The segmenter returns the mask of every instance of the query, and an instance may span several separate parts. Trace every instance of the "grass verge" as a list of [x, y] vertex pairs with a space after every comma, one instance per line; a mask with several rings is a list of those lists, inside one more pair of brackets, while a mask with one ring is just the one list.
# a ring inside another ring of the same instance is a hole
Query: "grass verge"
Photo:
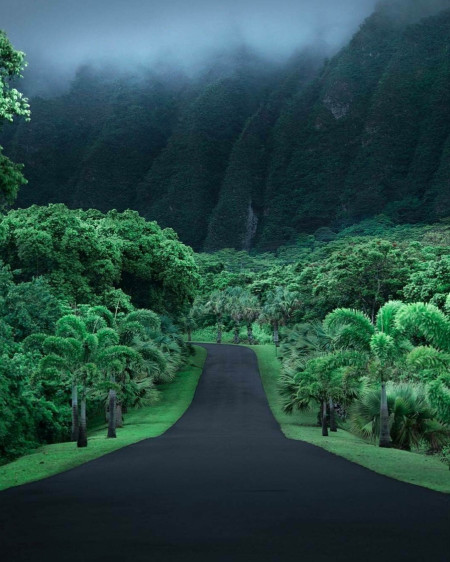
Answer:
[[291, 415], [284, 413], [282, 409], [277, 385], [280, 369], [280, 363], [275, 355], [275, 348], [271, 344], [251, 347], [257, 355], [259, 367], [264, 388], [272, 411], [286, 437], [296, 440], [301, 440], [316, 445], [376, 472], [405, 482], [421, 486], [445, 493], [450, 493], [450, 471], [438, 458], [413, 452], [408, 452], [395, 449], [382, 449], [340, 428], [337, 433], [330, 433], [329, 437], [322, 437], [320, 428], [316, 424], [317, 416], [316, 412], [296, 412]]
[[199, 347], [194, 347], [195, 355], [190, 357], [186, 366], [177, 375], [172, 383], [160, 386], [160, 400], [156, 405], [130, 411], [126, 414], [124, 427], [117, 430], [117, 439], [106, 439], [106, 425], [90, 433], [88, 447], [79, 449], [71, 442], [43, 446], [31, 453], [0, 467], [0, 490], [45, 478], [72, 468], [128, 445], [135, 443], [144, 439], [159, 436], [169, 429], [184, 413], [191, 403], [201, 374], [206, 357], [206, 350]]

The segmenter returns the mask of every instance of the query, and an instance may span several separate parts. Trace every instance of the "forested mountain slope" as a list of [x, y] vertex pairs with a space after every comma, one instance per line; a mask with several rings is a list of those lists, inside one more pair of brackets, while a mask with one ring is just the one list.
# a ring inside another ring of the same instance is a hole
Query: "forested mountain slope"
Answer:
[[440, 12], [435, 14], [437, 3], [406, 0], [379, 6], [344, 49], [323, 65], [318, 54], [299, 53], [283, 66], [269, 65], [244, 49], [216, 63], [195, 78], [149, 74], [137, 78], [100, 76], [88, 68], [81, 70], [68, 93], [55, 99], [32, 99], [33, 121], [5, 128], [0, 140], [11, 159], [24, 163], [29, 185], [23, 188], [18, 201], [19, 206], [61, 201], [72, 207], [94, 207], [100, 210], [134, 208], [147, 218], [176, 229], [182, 240], [197, 249], [239, 248], [273, 248], [294, 240], [298, 232], [313, 232], [322, 225], [337, 228], [383, 212], [396, 222], [433, 221], [450, 215], [450, 1], [439, 1]]

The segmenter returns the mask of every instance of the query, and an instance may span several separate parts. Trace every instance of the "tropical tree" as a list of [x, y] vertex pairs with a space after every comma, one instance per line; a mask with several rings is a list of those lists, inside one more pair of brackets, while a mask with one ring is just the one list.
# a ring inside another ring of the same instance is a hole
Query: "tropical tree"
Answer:
[[332, 335], [328, 333], [321, 322], [316, 321], [311, 323], [297, 324], [290, 329], [286, 330], [283, 341], [280, 348], [280, 355], [282, 359], [283, 369], [290, 368], [305, 368], [307, 361], [312, 358], [330, 352], [334, 350], [334, 345]]
[[213, 315], [215, 318], [217, 329], [217, 343], [221, 344], [222, 340], [223, 320], [224, 316], [226, 312], [227, 304], [227, 299], [224, 291], [215, 290], [211, 293], [206, 302], [204, 308], [205, 312]]
[[226, 302], [225, 307], [225, 311], [232, 320], [234, 324], [234, 344], [240, 344], [240, 327], [244, 317], [244, 300], [249, 296], [247, 291], [241, 287], [229, 287], [225, 292], [225, 296]]
[[253, 324], [259, 317], [261, 313], [261, 307], [258, 298], [246, 291], [241, 300], [241, 304], [242, 320], [246, 323], [247, 331], [248, 341], [250, 345], [254, 344], [253, 328]]
[[196, 317], [198, 313], [198, 308], [194, 306], [194, 307], [189, 310], [189, 312], [183, 315], [179, 319], [179, 323], [183, 330], [186, 334], [188, 342], [192, 341], [192, 332], [197, 328], [197, 324]]
[[403, 305], [400, 301], [389, 301], [378, 312], [375, 326], [371, 322], [370, 318], [361, 312], [349, 309], [338, 309], [328, 315], [324, 322], [325, 328], [334, 334], [335, 345], [342, 348], [355, 350], [367, 356], [369, 370], [381, 381], [380, 418], [380, 432], [379, 447], [390, 447], [391, 441], [389, 423], [389, 415], [386, 391], [386, 381], [399, 374], [399, 363], [412, 348], [411, 343], [406, 338], [396, 323], [396, 315]]
[[273, 332], [273, 340], [276, 346], [279, 347], [279, 329], [280, 325], [287, 325], [292, 318], [294, 313], [301, 307], [301, 302], [298, 294], [289, 290], [284, 287], [279, 287], [268, 293], [260, 318], [262, 322], [268, 323], [272, 326]]
[[0, 218], [1, 239], [0, 257], [15, 270], [20, 270], [20, 281], [30, 281], [37, 276], [44, 276], [55, 294], [72, 303], [106, 304], [114, 310], [128, 311], [130, 304], [124, 293], [129, 294], [135, 306], [145, 308], [151, 301], [153, 309], [160, 313], [178, 314], [191, 304], [196, 294], [198, 282], [198, 276], [192, 250], [178, 241], [175, 233], [169, 229], [162, 230], [155, 222], [148, 222], [133, 211], [101, 213], [97, 211], [71, 210], [60, 204], [12, 210]]
[[[44, 356], [41, 361], [40, 366], [42, 371], [56, 370], [69, 380], [72, 388], [72, 439], [77, 441], [78, 448], [87, 446], [87, 431], [86, 404], [88, 387], [99, 385], [103, 374], [108, 373], [110, 377], [108, 383], [112, 389], [110, 400], [114, 403], [114, 393], [115, 385], [114, 374], [118, 374], [123, 371], [125, 362], [131, 355], [136, 362], [139, 358], [138, 354], [126, 346], [119, 346], [119, 334], [112, 328], [104, 327], [100, 316], [89, 316], [85, 319], [72, 315], [66, 315], [57, 322], [55, 336], [48, 336], [43, 344]], [[78, 388], [79, 384], [81, 388], [80, 415], [78, 418]], [[97, 321], [100, 328], [94, 332], [92, 326]], [[109, 415], [114, 418], [115, 407]], [[112, 426], [109, 437], [114, 437]]]
[[[45, 354], [41, 361], [40, 366], [42, 371], [56, 370], [69, 379], [72, 387], [72, 440], [76, 439], [79, 447], [87, 447], [86, 416], [86, 385], [96, 374], [96, 366], [93, 358], [97, 350], [98, 343], [96, 336], [90, 333], [82, 320], [74, 315], [67, 315], [59, 320], [56, 327], [56, 335], [48, 337], [44, 342], [43, 346]], [[81, 409], [80, 419], [78, 413], [78, 384], [82, 384]]]
[[430, 345], [419, 345], [412, 350], [407, 357], [407, 363], [411, 370], [410, 375], [415, 381], [427, 383], [428, 395], [431, 403], [436, 409], [440, 418], [450, 424], [450, 319], [446, 312], [450, 310], [450, 297], [448, 296], [444, 307], [445, 313], [432, 304], [416, 303], [406, 304], [400, 309], [396, 319], [398, 327], [412, 338], [421, 343]]
[[283, 410], [289, 413], [295, 408], [304, 409], [315, 403], [319, 404], [321, 409], [322, 436], [328, 436], [327, 421], [327, 411], [330, 407], [330, 421], [332, 432], [337, 430], [335, 419], [334, 402], [342, 402], [346, 403], [357, 395], [359, 384], [356, 374], [365, 364], [364, 357], [357, 352], [345, 351], [330, 353], [310, 359], [303, 370], [297, 372], [290, 370], [284, 372], [281, 379], [281, 391], [285, 398]]
[[120, 343], [124, 345], [131, 345], [134, 340], [144, 340], [148, 339], [153, 335], [160, 332], [161, 324], [160, 317], [152, 311], [147, 309], [137, 309], [125, 315], [119, 316], [115, 321], [115, 326], [116, 326], [120, 336]]
[[374, 239], [367, 241], [349, 239], [341, 247], [337, 246], [326, 259], [306, 266], [300, 273], [298, 281], [301, 285], [301, 292], [306, 306], [325, 313], [337, 308], [354, 308], [363, 311], [374, 324], [379, 309], [393, 296], [399, 298], [410, 275], [420, 261], [420, 251], [414, 247], [400, 247], [397, 243], [381, 239]]
[[122, 402], [117, 403], [117, 391], [122, 391], [122, 388], [132, 379], [129, 372], [133, 372], [139, 373], [143, 361], [141, 355], [134, 349], [128, 346], [118, 345], [119, 336], [114, 331], [115, 337], [111, 338], [110, 345], [105, 345], [98, 355], [98, 366], [100, 370], [104, 375], [106, 379], [106, 383], [109, 388], [108, 395], [108, 427], [107, 438], [116, 438], [116, 427], [122, 427]]
[[[30, 111], [28, 100], [16, 89], [11, 86], [11, 82], [16, 78], [21, 77], [21, 73], [27, 65], [25, 61], [25, 53], [15, 50], [4, 31], [0, 31], [0, 119], [12, 122], [15, 116], [23, 116], [28, 121], [30, 117]], [[13, 203], [17, 195], [19, 187], [27, 182], [22, 174], [22, 166], [18, 165], [14, 163], [2, 154], [2, 148], [0, 145], [0, 209], [6, 205]]]
[[[446, 442], [450, 433], [450, 429], [436, 418], [436, 412], [430, 404], [428, 400], [426, 388], [423, 384], [415, 384], [405, 383], [397, 384], [389, 383], [387, 387], [387, 400], [389, 416], [391, 421], [390, 435], [394, 446], [402, 449], [409, 450], [413, 447], [418, 447], [423, 440], [428, 444], [431, 450], [437, 450]], [[377, 438], [380, 434], [380, 392], [371, 386], [367, 386], [350, 408], [350, 426], [354, 432], [366, 438]]]

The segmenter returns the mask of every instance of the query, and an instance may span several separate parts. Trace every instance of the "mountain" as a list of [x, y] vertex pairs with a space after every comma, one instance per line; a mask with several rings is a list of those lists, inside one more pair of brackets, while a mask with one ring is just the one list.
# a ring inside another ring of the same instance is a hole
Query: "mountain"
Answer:
[[21, 190], [18, 206], [62, 202], [72, 207], [94, 207], [100, 210], [134, 208], [148, 218], [175, 229], [182, 240], [197, 249], [213, 250], [225, 247], [270, 249], [294, 241], [299, 233], [312, 233], [323, 226], [338, 229], [373, 215], [385, 214], [397, 223], [433, 221], [450, 216], [450, 0], [392, 0], [380, 3], [374, 14], [365, 21], [348, 45], [324, 64], [319, 53], [301, 52], [282, 65], [269, 64], [244, 48], [214, 61], [199, 74], [190, 77], [183, 74], [147, 72], [139, 76], [117, 76], [82, 68], [67, 93], [52, 99], [32, 99], [32, 122], [5, 127], [0, 142], [13, 161], [24, 162], [29, 184]]

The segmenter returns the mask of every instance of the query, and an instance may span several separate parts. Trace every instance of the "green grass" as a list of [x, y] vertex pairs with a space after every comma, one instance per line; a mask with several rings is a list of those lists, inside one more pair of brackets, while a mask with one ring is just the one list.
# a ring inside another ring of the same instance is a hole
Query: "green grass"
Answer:
[[290, 415], [283, 412], [278, 391], [278, 380], [280, 369], [280, 363], [275, 354], [274, 345], [252, 346], [258, 358], [259, 367], [264, 388], [272, 411], [286, 437], [296, 440], [301, 440], [316, 445], [376, 472], [402, 481], [432, 489], [441, 492], [450, 493], [450, 472], [447, 466], [435, 457], [413, 452], [408, 452], [395, 449], [382, 449], [342, 429], [336, 433], [332, 433], [327, 437], [322, 437], [321, 428], [316, 425], [317, 417], [317, 412], [296, 412]]
[[159, 436], [169, 429], [184, 413], [191, 403], [201, 374], [206, 357], [206, 349], [195, 347], [195, 355], [190, 357], [186, 366], [177, 375], [172, 383], [161, 386], [160, 400], [156, 405], [139, 409], [133, 410], [126, 414], [124, 427], [117, 430], [117, 439], [106, 439], [106, 426], [96, 430], [89, 434], [88, 448], [78, 449], [75, 443], [63, 443], [43, 446], [35, 451], [12, 462], [0, 467], [0, 490], [37, 480], [62, 472], [121, 448], [147, 438]]

